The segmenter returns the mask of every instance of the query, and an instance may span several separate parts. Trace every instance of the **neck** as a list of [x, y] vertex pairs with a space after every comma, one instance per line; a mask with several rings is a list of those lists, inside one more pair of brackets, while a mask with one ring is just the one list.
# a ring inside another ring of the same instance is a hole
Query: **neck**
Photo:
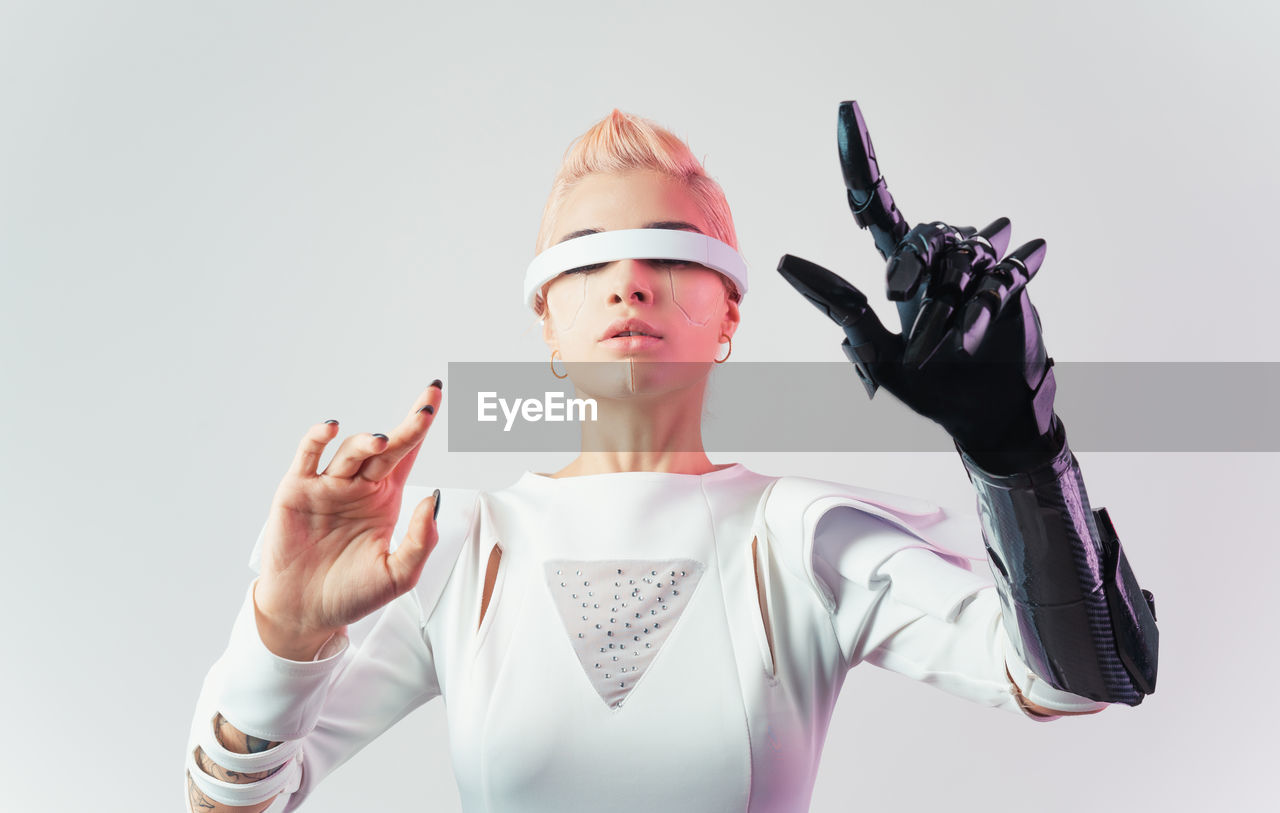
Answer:
[[662, 393], [634, 395], [622, 398], [592, 396], [597, 402], [597, 421], [582, 421], [582, 453], [571, 463], [552, 476], [563, 477], [604, 473], [646, 471], [687, 474], [703, 474], [723, 467], [711, 463], [703, 448], [701, 432], [701, 416], [705, 393], [705, 379], [702, 386], [683, 387]]

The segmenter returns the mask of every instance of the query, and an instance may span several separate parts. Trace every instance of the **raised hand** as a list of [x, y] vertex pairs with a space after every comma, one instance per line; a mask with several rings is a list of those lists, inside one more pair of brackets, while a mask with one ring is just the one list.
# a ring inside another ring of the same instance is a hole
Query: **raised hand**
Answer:
[[810, 301], [846, 331], [843, 347], [871, 396], [882, 385], [911, 408], [942, 425], [966, 452], [998, 471], [1053, 452], [1056, 442], [1052, 408], [1054, 381], [1041, 336], [1039, 318], [1024, 288], [1043, 262], [1046, 244], [1037, 238], [1005, 256], [1012, 227], [1004, 217], [979, 230], [934, 221], [910, 228], [888, 190], [857, 102], [843, 102], [839, 108], [838, 145], [849, 204], [859, 225], [868, 229], [885, 260], [887, 296], [898, 303], [902, 334], [885, 329], [859, 289], [829, 270], [788, 254], [780, 260], [778, 271]]
[[312, 426], [301, 441], [294, 461], [275, 493], [263, 539], [261, 572], [254, 593], [259, 631], [265, 645], [279, 656], [307, 661], [336, 630], [361, 619], [414, 586], [437, 539], [435, 523], [440, 491], [416, 506], [402, 543], [393, 554], [388, 548], [400, 511], [404, 484], [442, 401], [440, 381], [435, 381], [420, 395], [406, 419], [389, 435], [365, 433], [346, 437], [324, 471], [316, 473], [325, 448], [339, 431], [336, 420]]
[[[1053, 410], [1055, 381], [1026, 284], [1042, 265], [1045, 243], [1034, 239], [1004, 257], [1009, 240], [1010, 222], [1002, 218], [979, 230], [932, 222], [909, 228], [885, 183], [857, 103], [845, 102], [840, 106], [839, 146], [849, 202], [859, 225], [869, 230], [886, 263], [887, 296], [898, 303], [902, 333], [887, 331], [858, 289], [829, 270], [788, 254], [780, 260], [778, 272], [847, 333], [842, 347], [872, 396], [881, 385], [914, 410], [944, 426], [956, 442], [975, 490], [1005, 630], [1014, 647], [1019, 678], [1007, 672], [1026, 708], [1042, 713], [1089, 712], [1114, 702], [1136, 705], [1155, 687], [1158, 641], [1152, 594], [1139, 587], [1105, 511], [1092, 512], [1079, 467]], [[1046, 705], [1023, 694], [1038, 681], [1067, 696], [1043, 694]]]

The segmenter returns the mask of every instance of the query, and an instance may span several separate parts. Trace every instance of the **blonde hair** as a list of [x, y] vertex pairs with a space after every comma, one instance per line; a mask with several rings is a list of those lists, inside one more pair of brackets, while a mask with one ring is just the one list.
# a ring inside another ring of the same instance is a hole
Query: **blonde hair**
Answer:
[[[653, 170], [683, 182], [706, 221], [712, 236], [736, 249], [738, 245], [730, 210], [722, 188], [705, 171], [686, 143], [671, 132], [652, 121], [615, 110], [595, 124], [569, 146], [554, 180], [543, 214], [536, 244], [537, 254], [549, 247], [554, 237], [555, 223], [564, 200], [577, 183], [591, 174], [642, 170]], [[721, 275], [732, 301], [738, 301], [740, 297], [732, 281]], [[545, 303], [540, 291], [535, 298], [535, 311], [540, 317], [545, 313]]]

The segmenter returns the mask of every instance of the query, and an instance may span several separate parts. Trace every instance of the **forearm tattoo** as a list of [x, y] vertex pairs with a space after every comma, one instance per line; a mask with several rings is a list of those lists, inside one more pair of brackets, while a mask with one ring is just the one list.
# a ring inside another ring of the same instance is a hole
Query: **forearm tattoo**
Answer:
[[[280, 744], [245, 734], [237, 729], [218, 714], [214, 721], [215, 736], [219, 744], [228, 750], [236, 753], [249, 754], [261, 753]], [[201, 771], [212, 779], [235, 784], [248, 784], [266, 779], [282, 769], [288, 762], [267, 770], [256, 772], [243, 772], [230, 770], [218, 764], [197, 746], [194, 753], [194, 760]], [[187, 772], [187, 787], [190, 811], [217, 811], [230, 809], [209, 798], [199, 787]]]
[[209, 799], [200, 789], [195, 783], [188, 771], [187, 778], [187, 787], [190, 811], [210, 810], [214, 810], [217, 804]]
[[194, 755], [196, 763], [204, 773], [213, 778], [226, 782], [240, 784], [246, 784], [262, 780], [272, 775], [285, 766], [283, 764], [269, 770], [257, 772], [240, 772], [227, 769], [215, 762], [203, 752], [203, 748], [197, 747]]
[[232, 752], [251, 754], [260, 753], [281, 744], [242, 733], [228, 722], [219, 713], [215, 720], [215, 732], [219, 743]]

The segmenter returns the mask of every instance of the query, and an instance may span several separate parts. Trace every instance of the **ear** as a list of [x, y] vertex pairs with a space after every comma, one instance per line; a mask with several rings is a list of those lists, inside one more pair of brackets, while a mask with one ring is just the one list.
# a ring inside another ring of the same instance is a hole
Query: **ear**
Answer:
[[739, 304], [726, 295], [726, 302], [727, 306], [721, 329], [723, 335], [727, 335], [731, 338], [736, 331], [740, 323], [740, 313]]
[[543, 315], [541, 319], [543, 339], [550, 349], [554, 350], [558, 349], [558, 337], [553, 325], [549, 311], [544, 307]]

